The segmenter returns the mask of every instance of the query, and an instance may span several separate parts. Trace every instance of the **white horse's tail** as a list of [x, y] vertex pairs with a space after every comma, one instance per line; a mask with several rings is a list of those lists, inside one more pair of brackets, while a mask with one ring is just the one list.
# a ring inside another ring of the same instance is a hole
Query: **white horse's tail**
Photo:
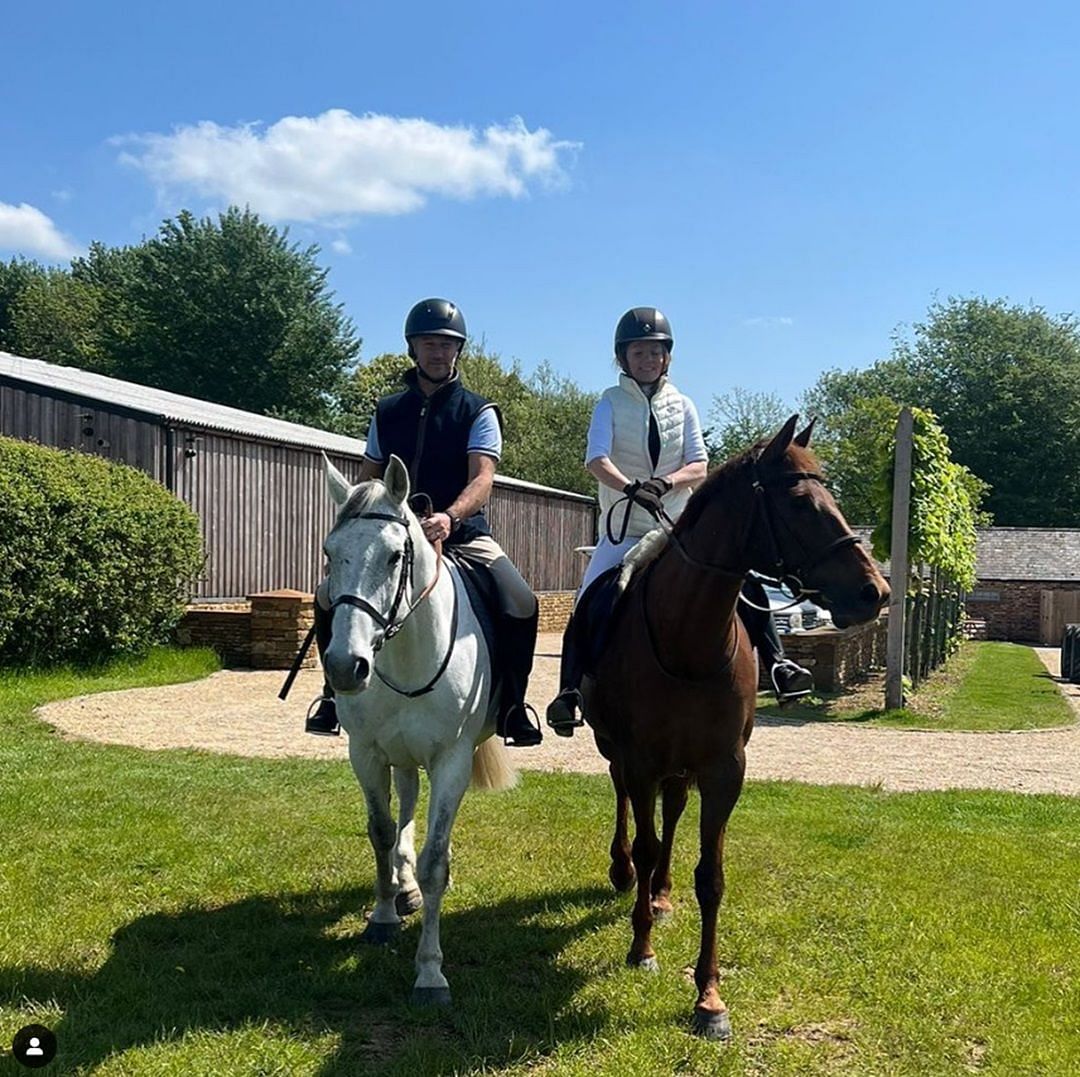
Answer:
[[482, 790], [500, 791], [512, 788], [518, 783], [518, 773], [509, 761], [508, 754], [502, 741], [496, 736], [490, 736], [474, 749], [472, 768], [472, 787]]

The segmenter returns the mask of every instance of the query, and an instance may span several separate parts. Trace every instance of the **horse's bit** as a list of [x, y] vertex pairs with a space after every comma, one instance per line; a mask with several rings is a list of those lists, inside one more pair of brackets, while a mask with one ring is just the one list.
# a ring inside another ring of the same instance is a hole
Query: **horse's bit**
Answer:
[[[432, 592], [441, 574], [442, 562], [441, 542], [437, 548], [438, 563], [435, 576], [398, 621], [397, 614], [405, 595], [406, 582], [412, 582], [415, 559], [415, 551], [406, 517], [383, 513], [364, 513], [352, 518], [383, 520], [403, 526], [406, 532], [405, 549], [396, 591], [388, 613], [384, 615], [359, 595], [345, 594], [331, 600], [330, 613], [342, 605], [350, 605], [369, 615], [383, 630], [383, 634], [372, 646], [376, 655], [386, 642], [398, 633], [411, 615]], [[458, 613], [457, 591], [455, 586], [449, 646], [442, 662], [433, 677], [421, 688], [414, 690], [403, 689], [388, 678], [374, 665], [374, 671], [381, 681], [398, 694], [411, 698], [425, 694], [432, 690], [447, 668], [453, 649], [457, 631]]]

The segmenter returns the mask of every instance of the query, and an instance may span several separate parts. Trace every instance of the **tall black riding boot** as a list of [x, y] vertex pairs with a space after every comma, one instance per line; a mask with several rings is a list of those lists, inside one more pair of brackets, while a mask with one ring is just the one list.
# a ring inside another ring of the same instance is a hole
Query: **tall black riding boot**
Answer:
[[[337, 717], [333, 690], [324, 677], [323, 694], [312, 703], [305, 722], [305, 731], [314, 735], [329, 736], [340, 736], [340, 727]], [[331, 610], [324, 610], [316, 598], [314, 605], [314, 618], [317, 648], [321, 659], [331, 641], [333, 616]]]
[[526, 687], [532, 667], [537, 634], [539, 609], [528, 618], [516, 618], [500, 611], [498, 623], [498, 645], [500, 653], [502, 692], [496, 729], [508, 746], [530, 747], [542, 742], [542, 733], [532, 707], [525, 702]]
[[777, 700], [782, 705], [793, 700], [810, 694], [813, 688], [813, 677], [809, 671], [786, 657], [769, 605], [768, 597], [761, 583], [751, 576], [744, 583], [743, 592], [747, 598], [757, 606], [766, 608], [757, 609], [741, 601], [738, 605], [739, 615], [758, 654], [762, 666], [768, 670]]
[[546, 722], [558, 736], [571, 737], [574, 729], [584, 724], [583, 719], [578, 713], [583, 707], [580, 685], [584, 671], [581, 659], [581, 647], [578, 640], [578, 627], [582, 617], [576, 612], [570, 617], [563, 635], [560, 668], [560, 691], [546, 709]]

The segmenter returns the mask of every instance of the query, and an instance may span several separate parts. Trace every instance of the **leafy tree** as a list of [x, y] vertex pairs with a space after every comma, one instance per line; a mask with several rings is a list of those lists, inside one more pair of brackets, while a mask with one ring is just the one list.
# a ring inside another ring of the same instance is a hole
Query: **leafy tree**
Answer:
[[360, 347], [351, 325], [326, 288], [327, 271], [315, 264], [316, 246], [302, 250], [250, 211], [232, 207], [216, 220], [196, 219], [189, 211], [163, 223], [157, 236], [119, 255], [96, 246], [84, 261], [74, 263], [75, 274], [104, 284], [103, 351], [110, 356], [118, 377], [257, 412], [318, 422], [332, 410], [334, 395]]
[[808, 395], [808, 401], [824, 415], [827, 441], [845, 423], [841, 416], [859, 400], [879, 396], [933, 410], [948, 438], [954, 460], [992, 485], [985, 506], [998, 524], [1014, 526], [1071, 526], [1077, 523], [1080, 500], [1080, 325], [1072, 315], [1051, 316], [1038, 306], [1020, 307], [1003, 300], [953, 299], [931, 306], [927, 322], [915, 325], [909, 339], [896, 339], [891, 357], [863, 371], [826, 373]]
[[398, 391], [402, 388], [402, 376], [413, 364], [406, 354], [382, 353], [366, 363], [360, 363], [343, 383], [339, 397], [338, 408], [339, 414], [332, 427], [336, 432], [358, 437], [366, 437], [377, 401], [382, 397]]
[[12, 258], [8, 263], [0, 262], [0, 349], [17, 354], [28, 354], [20, 348], [14, 322], [14, 306], [19, 296], [30, 283], [45, 275], [45, 269], [38, 263], [21, 258]]
[[11, 304], [12, 350], [22, 355], [55, 363], [108, 373], [110, 365], [101, 350], [100, 320], [103, 294], [94, 286], [61, 269], [50, 268], [30, 278]]
[[710, 466], [721, 463], [745, 450], [762, 438], [775, 432], [790, 417], [791, 411], [775, 393], [755, 392], [738, 387], [729, 393], [714, 395], [708, 414], [705, 436]]

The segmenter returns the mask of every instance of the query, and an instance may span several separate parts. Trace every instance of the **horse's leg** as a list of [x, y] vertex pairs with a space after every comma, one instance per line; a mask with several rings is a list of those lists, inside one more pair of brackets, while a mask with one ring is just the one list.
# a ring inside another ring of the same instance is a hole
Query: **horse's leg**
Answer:
[[417, 768], [402, 768], [394, 767], [393, 774], [399, 803], [397, 840], [394, 857], [394, 870], [397, 893], [395, 899], [395, 909], [400, 916], [407, 916], [417, 911], [422, 905], [422, 895], [416, 881], [416, 857], [414, 841], [415, 823], [414, 818], [419, 792], [419, 774]]
[[356, 740], [350, 738], [350, 760], [365, 795], [368, 817], [367, 832], [373, 849], [376, 871], [376, 903], [367, 927], [360, 937], [363, 942], [380, 945], [389, 943], [400, 931], [400, 918], [395, 909], [395, 896], [397, 892], [392, 860], [396, 837], [396, 828], [390, 808], [390, 768], [385, 762], [358, 748], [353, 750]]
[[701, 857], [695, 871], [695, 888], [700, 907], [702, 924], [701, 945], [694, 976], [699, 995], [694, 1009], [693, 1032], [710, 1039], [728, 1039], [731, 1031], [727, 1009], [718, 992], [719, 972], [716, 951], [716, 930], [718, 910], [724, 889], [723, 852], [726, 824], [741, 792], [745, 769], [745, 757], [741, 748], [709, 776], [698, 776], [701, 799]]
[[634, 938], [626, 960], [629, 965], [656, 971], [659, 967], [651, 943], [653, 920], [651, 905], [651, 881], [659, 855], [659, 842], [656, 834], [655, 817], [657, 786], [653, 779], [632, 778], [626, 782], [634, 815], [635, 837], [632, 846], [632, 857], [637, 876], [637, 895], [632, 915]]
[[442, 898], [449, 881], [451, 830], [471, 774], [472, 747], [459, 742], [457, 751], [441, 759], [429, 774], [431, 789], [426, 839], [418, 862], [418, 878], [423, 897], [423, 918], [421, 935], [416, 955], [417, 978], [414, 984], [412, 999], [414, 1003], [430, 1005], [449, 1005], [451, 998], [449, 985], [442, 972], [442, 955], [439, 933], [439, 921]]
[[609, 869], [609, 879], [616, 891], [623, 892], [630, 890], [635, 883], [635, 870], [631, 858], [631, 847], [628, 834], [629, 801], [620, 763], [613, 758], [609, 765], [609, 771], [616, 794], [616, 826], [610, 850], [611, 862]]
[[662, 785], [662, 831], [660, 857], [653, 874], [651, 891], [653, 919], [660, 923], [671, 918], [673, 911], [670, 895], [672, 887], [671, 864], [674, 837], [677, 825], [686, 806], [690, 779], [676, 777], [665, 780]]

